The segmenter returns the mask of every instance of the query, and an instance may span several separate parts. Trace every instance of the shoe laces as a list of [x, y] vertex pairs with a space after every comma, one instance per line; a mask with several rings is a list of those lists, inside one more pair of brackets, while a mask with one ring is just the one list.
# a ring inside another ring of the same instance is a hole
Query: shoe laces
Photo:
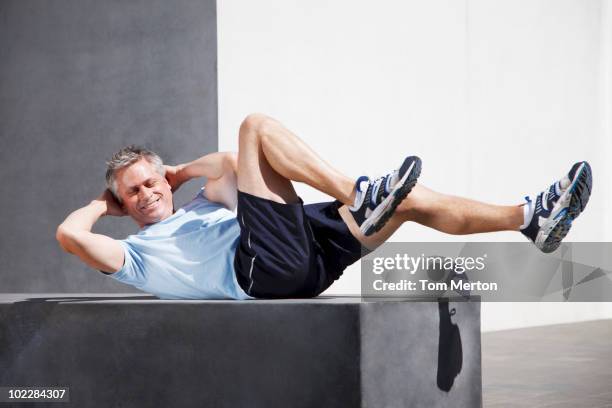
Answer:
[[[392, 172], [388, 174], [377, 178], [371, 181], [372, 189], [372, 193], [370, 199], [372, 204], [377, 205], [379, 204], [378, 199], [379, 195], [383, 199], [387, 197], [389, 193], [390, 189], [390, 181], [395, 173], [396, 172]], [[379, 192], [380, 188], [383, 188], [383, 192], [381, 196]]]
[[547, 207], [549, 207], [556, 204], [560, 197], [563, 193], [563, 189], [561, 187], [560, 180], [552, 185], [546, 190], [542, 192], [541, 200], [546, 203]]

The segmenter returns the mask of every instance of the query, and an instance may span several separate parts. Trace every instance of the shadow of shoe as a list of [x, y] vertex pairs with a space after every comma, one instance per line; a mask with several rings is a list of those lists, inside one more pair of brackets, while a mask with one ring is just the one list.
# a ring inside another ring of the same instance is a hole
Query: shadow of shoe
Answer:
[[448, 393], [453, 385], [455, 379], [461, 371], [463, 358], [461, 337], [459, 327], [451, 321], [451, 316], [456, 315], [456, 308], [450, 309], [448, 300], [440, 300], [438, 304], [439, 308], [439, 342], [438, 355], [437, 384], [438, 388]]

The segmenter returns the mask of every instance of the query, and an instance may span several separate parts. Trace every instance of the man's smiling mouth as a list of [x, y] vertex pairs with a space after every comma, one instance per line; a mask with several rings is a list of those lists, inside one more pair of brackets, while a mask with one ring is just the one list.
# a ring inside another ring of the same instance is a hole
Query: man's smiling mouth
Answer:
[[140, 207], [141, 210], [144, 210], [150, 208], [156, 204], [161, 198], [162, 197], [158, 197], [157, 199], [145, 205]]

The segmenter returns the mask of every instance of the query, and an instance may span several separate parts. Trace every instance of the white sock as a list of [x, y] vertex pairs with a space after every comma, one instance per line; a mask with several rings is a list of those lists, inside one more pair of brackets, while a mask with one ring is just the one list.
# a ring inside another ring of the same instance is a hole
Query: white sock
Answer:
[[356, 191], [355, 201], [353, 205], [348, 207], [350, 211], [355, 211], [360, 207], [359, 203], [360, 203], [362, 199], [361, 194], [362, 196], [362, 192], [358, 191]]
[[[360, 183], [364, 183], [358, 190], [357, 188], [354, 204], [348, 207], [350, 211], [355, 211], [359, 209], [362, 205], [364, 197], [364, 193], [367, 188], [368, 181], [363, 181]], [[399, 180], [399, 172], [394, 170], [392, 177], [389, 178], [388, 183], [389, 187], [395, 185]], [[380, 188], [384, 188], [387, 193], [387, 186], [381, 184]]]
[[[361, 207], [364, 197], [364, 190], [362, 186], [356, 190], [355, 200], [353, 205], [348, 207], [350, 211], [356, 211]], [[362, 181], [362, 183], [367, 183], [364, 181]]]
[[530, 223], [534, 213], [534, 203], [533, 201], [529, 201], [523, 205], [524, 223], [518, 228], [522, 230], [527, 227]]

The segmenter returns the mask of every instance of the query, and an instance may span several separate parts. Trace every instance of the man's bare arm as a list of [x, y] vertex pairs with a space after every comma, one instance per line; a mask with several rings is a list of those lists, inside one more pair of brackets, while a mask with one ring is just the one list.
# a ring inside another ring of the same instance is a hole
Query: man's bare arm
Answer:
[[184, 182], [193, 178], [202, 177], [207, 177], [205, 193], [206, 198], [212, 201], [217, 202], [232, 210], [236, 207], [237, 199], [237, 154], [233, 152], [218, 152], [203, 156], [191, 162], [174, 166], [166, 166], [167, 173], [166, 177], [174, 191]]
[[85, 206], [71, 213], [57, 229], [56, 237], [60, 245], [65, 251], [75, 255], [88, 265], [96, 269], [111, 273], [119, 270], [124, 264], [124, 252], [118, 241], [104, 235], [92, 233], [91, 230], [100, 217], [107, 215], [125, 215], [107, 189], [103, 194]]

